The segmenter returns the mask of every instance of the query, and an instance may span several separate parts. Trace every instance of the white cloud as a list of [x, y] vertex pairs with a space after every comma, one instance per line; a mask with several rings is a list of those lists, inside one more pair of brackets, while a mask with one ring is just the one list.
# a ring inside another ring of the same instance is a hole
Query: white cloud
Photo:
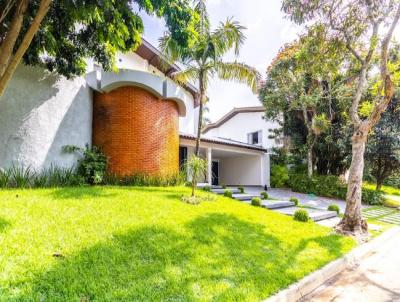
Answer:
[[[247, 39], [242, 49], [238, 60], [257, 68], [262, 75], [264, 75], [267, 67], [284, 43], [289, 42], [296, 38], [299, 29], [286, 19], [280, 10], [281, 4], [281, 0], [208, 0], [207, 4], [212, 26], [216, 26], [221, 21], [225, 21], [228, 17], [232, 17], [248, 29], [245, 32]], [[234, 107], [250, 106], [259, 104], [258, 98], [244, 85], [233, 83], [226, 83], [215, 79], [210, 86], [208, 92], [210, 99], [210, 118], [214, 121]], [[162, 35], [164, 23], [152, 17], [143, 16], [145, 28], [145, 37], [157, 45], [159, 37]], [[231, 53], [226, 59], [231, 61], [233, 57]]]

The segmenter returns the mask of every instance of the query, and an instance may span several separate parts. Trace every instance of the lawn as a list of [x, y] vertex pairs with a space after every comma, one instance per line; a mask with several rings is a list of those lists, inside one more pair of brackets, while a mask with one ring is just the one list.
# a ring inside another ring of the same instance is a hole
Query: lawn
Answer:
[[311, 223], [296, 222], [291, 218], [263, 209], [254, 207], [223, 197], [195, 206], [182, 203], [179, 196], [189, 191], [185, 188], [138, 188], [94, 187], [85, 188], [26, 190], [8, 190], [0, 192], [0, 301], [204, 301], [258, 301], [267, 297], [350, 250], [355, 245], [352, 239], [333, 234], [330, 229]]
[[[387, 186], [383, 185], [381, 189], [382, 192], [388, 195], [395, 195], [400, 196], [400, 189], [391, 186]], [[363, 187], [374, 190], [376, 189], [376, 185], [371, 183], [365, 183], [364, 182]]]

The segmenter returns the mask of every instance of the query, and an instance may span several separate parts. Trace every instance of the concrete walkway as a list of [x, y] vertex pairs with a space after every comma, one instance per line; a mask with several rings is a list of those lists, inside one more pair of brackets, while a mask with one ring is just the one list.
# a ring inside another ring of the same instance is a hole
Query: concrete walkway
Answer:
[[400, 233], [398, 233], [383, 244], [376, 248], [369, 257], [362, 261], [361, 265], [353, 270], [347, 270], [337, 276], [319, 288], [312, 294], [304, 298], [302, 301], [324, 302], [329, 301], [338, 301], [342, 302], [353, 301], [373, 302], [400, 301], [400, 260], [399, 256], [400, 246]]
[[[289, 189], [281, 189], [269, 188], [268, 191], [269, 196], [276, 199], [283, 200], [288, 200], [292, 197], [298, 198], [301, 203], [308, 206], [320, 209], [326, 210], [330, 204], [337, 204], [343, 214], [347, 203], [343, 200], [332, 198], [322, 197], [316, 196], [300, 193], [293, 192]], [[255, 194], [259, 195], [260, 192], [264, 191], [264, 189], [260, 187], [246, 187], [244, 190], [250, 194]]]

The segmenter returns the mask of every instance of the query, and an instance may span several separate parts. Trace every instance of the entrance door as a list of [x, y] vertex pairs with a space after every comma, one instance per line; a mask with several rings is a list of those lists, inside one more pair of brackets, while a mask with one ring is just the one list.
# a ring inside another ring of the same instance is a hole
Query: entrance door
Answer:
[[213, 161], [212, 164], [212, 185], [219, 185], [219, 162], [215, 161]]

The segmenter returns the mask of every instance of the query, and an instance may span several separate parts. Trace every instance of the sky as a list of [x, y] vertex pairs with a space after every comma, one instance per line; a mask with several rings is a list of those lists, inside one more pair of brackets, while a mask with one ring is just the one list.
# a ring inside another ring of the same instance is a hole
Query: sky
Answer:
[[[245, 34], [247, 38], [236, 61], [245, 63], [256, 68], [265, 78], [266, 69], [281, 47], [286, 43], [294, 40], [300, 32], [300, 29], [289, 21], [280, 10], [281, 4], [281, 0], [208, 0], [207, 5], [212, 27], [218, 26], [219, 22], [224, 21], [229, 17], [234, 17], [234, 19], [247, 28]], [[210, 100], [208, 106], [210, 110], [208, 117], [214, 122], [235, 107], [256, 106], [260, 104], [257, 96], [245, 85], [232, 82], [225, 82], [218, 80], [213, 80], [208, 90], [208, 95]], [[142, 14], [145, 29], [144, 38], [156, 46], [158, 45], [158, 40], [162, 35], [165, 27], [163, 20]], [[231, 61], [235, 59], [232, 54], [227, 54], [226, 60]]]

